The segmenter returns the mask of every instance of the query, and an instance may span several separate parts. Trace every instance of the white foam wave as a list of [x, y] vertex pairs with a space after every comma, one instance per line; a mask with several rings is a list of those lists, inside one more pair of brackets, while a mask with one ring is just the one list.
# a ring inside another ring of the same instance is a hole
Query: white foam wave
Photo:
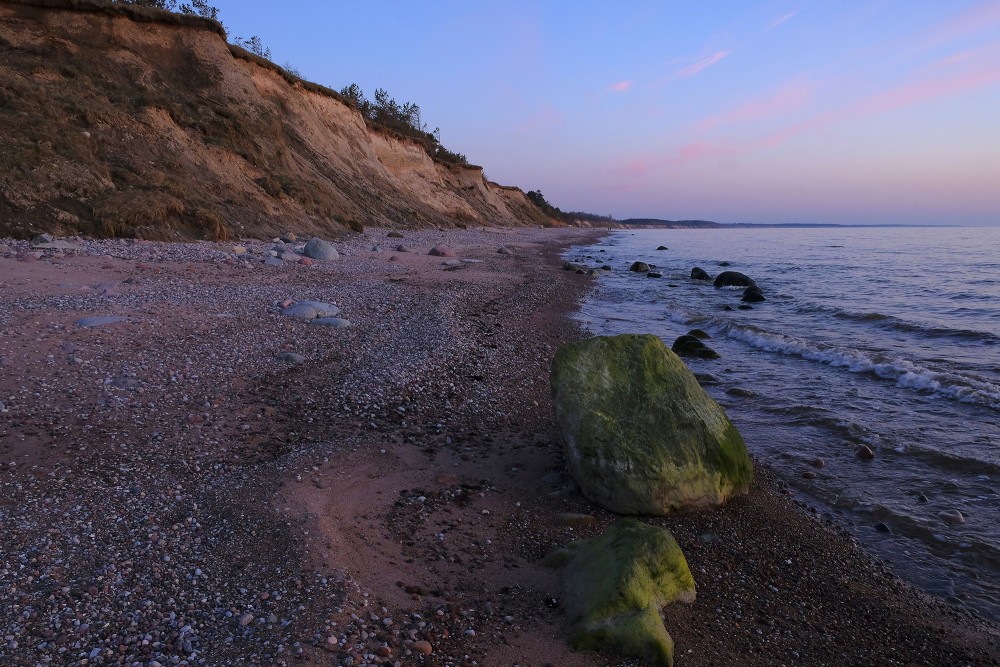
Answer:
[[894, 360], [886, 362], [877, 362], [857, 351], [822, 348], [789, 336], [760, 332], [730, 324], [725, 327], [726, 335], [762, 350], [798, 357], [855, 373], [869, 373], [884, 379], [895, 381], [897, 386], [962, 402], [978, 404], [1000, 410], [1000, 386], [989, 382], [952, 373], [938, 372], [924, 368], [907, 360]]

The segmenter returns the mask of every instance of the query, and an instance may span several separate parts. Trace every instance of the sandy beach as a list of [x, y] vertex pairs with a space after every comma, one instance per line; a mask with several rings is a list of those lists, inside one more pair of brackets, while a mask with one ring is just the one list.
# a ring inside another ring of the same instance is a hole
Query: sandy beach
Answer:
[[[264, 265], [271, 242], [191, 243], [64, 239], [74, 248], [34, 250], [27, 241], [0, 240], [0, 665], [623, 665], [636, 663], [568, 648], [559, 574], [539, 562], [552, 549], [599, 533], [616, 517], [584, 500], [566, 472], [549, 396], [549, 366], [560, 344], [586, 335], [569, 317], [595, 278], [562, 269], [561, 251], [599, 236], [599, 230], [496, 229], [404, 232], [370, 229], [337, 243], [338, 260]], [[915, 591], [801, 503], [758, 460], [753, 490], [718, 510], [646, 520], [670, 529], [683, 549], [697, 584], [697, 601], [663, 610], [679, 665], [1000, 665], [1000, 628]], [[322, 326], [280, 314], [283, 306], [305, 300], [334, 304], [350, 326]], [[454, 257], [428, 255], [436, 245], [452, 250]]]

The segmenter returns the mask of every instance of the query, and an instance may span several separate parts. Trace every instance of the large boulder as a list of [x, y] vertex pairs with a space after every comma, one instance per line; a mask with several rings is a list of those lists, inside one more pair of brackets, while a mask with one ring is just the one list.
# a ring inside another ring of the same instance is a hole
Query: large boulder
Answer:
[[738, 287], [743, 287], [756, 286], [756, 282], [744, 274], [734, 271], [724, 271], [717, 276], [714, 282], [716, 288], [733, 286]]
[[629, 270], [633, 272], [637, 272], [646, 273], [650, 271], [650, 266], [646, 263], [640, 261], [636, 261], [631, 265]]
[[694, 267], [691, 271], [690, 278], [697, 280], [703, 280], [708, 281], [713, 279], [706, 271], [699, 267]]
[[720, 505], [734, 495], [747, 492], [752, 480], [752, 467], [743, 439], [717, 403], [705, 392], [683, 362], [655, 335], [626, 335], [599, 337], [564, 345], [554, 357], [551, 380], [555, 413], [565, 445], [566, 457], [572, 475], [586, 497], [609, 510], [625, 514], [667, 514], [675, 510], [702, 509]]
[[570, 643], [577, 649], [601, 651], [616, 656], [634, 657], [656, 665], [667, 667], [673, 664], [673, 643], [658, 612], [665, 605], [678, 601], [690, 603], [695, 600], [695, 583], [681, 549], [668, 530], [631, 519], [622, 519], [609, 526], [602, 536], [576, 542], [548, 557], [551, 564], [564, 564], [564, 606], [572, 627]]
[[305, 245], [303, 252], [305, 256], [315, 260], [328, 261], [339, 259], [339, 254], [333, 245], [329, 242], [319, 238], [311, 238]]

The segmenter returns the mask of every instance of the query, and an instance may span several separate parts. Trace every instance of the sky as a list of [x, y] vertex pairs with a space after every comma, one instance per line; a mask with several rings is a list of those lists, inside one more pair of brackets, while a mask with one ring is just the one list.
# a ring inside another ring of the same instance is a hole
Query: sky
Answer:
[[417, 102], [430, 129], [439, 128], [442, 144], [484, 167], [488, 179], [542, 193], [563, 211], [583, 211], [621, 218], [705, 219], [729, 223], [933, 224], [1000, 225], [1000, 0], [795, 0], [675, 2], [508, 1], [465, 1], [215, 0], [231, 38], [258, 35], [278, 65], [291, 65], [306, 78], [338, 90], [356, 82], [370, 98], [381, 87], [399, 102]]

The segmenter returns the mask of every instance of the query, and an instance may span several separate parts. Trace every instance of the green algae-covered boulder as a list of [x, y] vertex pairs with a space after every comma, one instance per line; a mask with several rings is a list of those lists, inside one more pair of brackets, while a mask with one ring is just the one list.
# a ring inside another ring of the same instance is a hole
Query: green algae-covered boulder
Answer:
[[654, 335], [627, 335], [600, 337], [564, 345], [555, 355], [551, 378], [556, 418], [564, 440], [568, 464], [585, 497], [609, 510], [625, 514], [667, 514], [673, 510], [700, 509], [718, 506], [734, 495], [747, 492], [752, 480], [752, 467], [743, 439], [718, 405], [704, 390], [681, 360]]
[[634, 519], [621, 519], [613, 524], [599, 537], [573, 543], [563, 551], [565, 593], [564, 605], [572, 627], [571, 646], [583, 650], [594, 650], [643, 659], [655, 665], [673, 665], [673, 642], [662, 621], [658, 610], [673, 601], [694, 602], [695, 584], [682, 551], [667, 529], [648, 525]]

